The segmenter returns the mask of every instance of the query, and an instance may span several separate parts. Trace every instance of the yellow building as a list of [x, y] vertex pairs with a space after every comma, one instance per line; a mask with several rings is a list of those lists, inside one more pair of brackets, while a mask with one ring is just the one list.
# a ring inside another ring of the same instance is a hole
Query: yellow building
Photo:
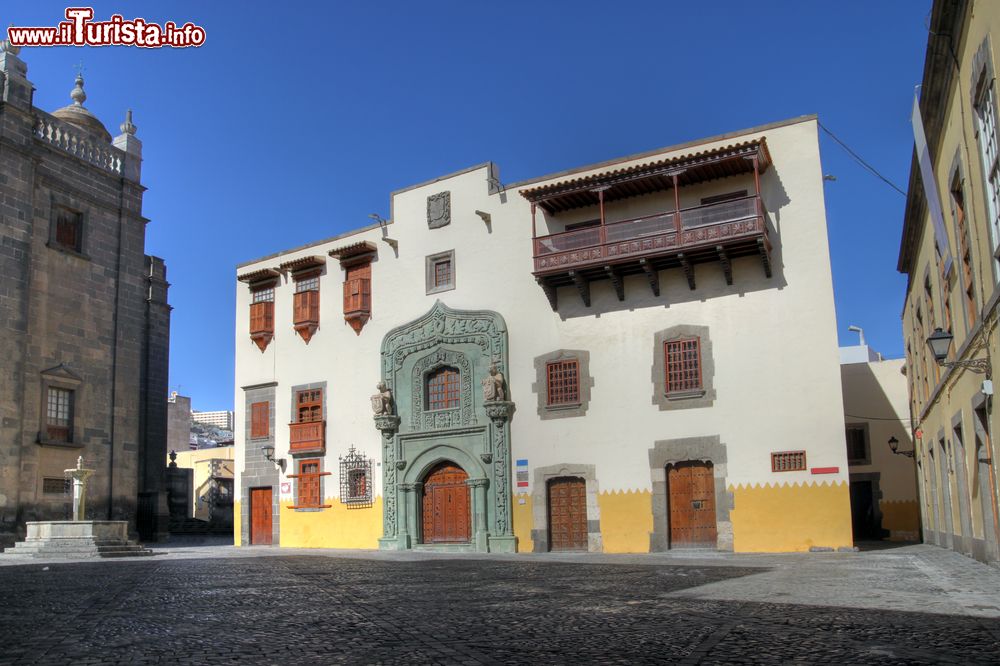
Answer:
[[232, 524], [234, 461], [234, 446], [207, 449], [187, 450], [169, 454], [177, 459], [169, 461], [170, 464], [176, 463], [176, 468], [180, 469], [191, 470], [190, 481], [186, 482], [187, 508], [185, 517], [221, 524]]
[[[898, 268], [909, 277], [902, 317], [912, 425], [917, 461], [925, 540], [985, 561], [997, 561], [998, 522], [995, 432], [991, 381], [998, 347], [997, 316], [1000, 240], [1000, 165], [998, 161], [996, 61], [994, 40], [1000, 39], [1000, 3], [953, 0], [935, 2], [931, 13], [927, 52], [917, 118], [917, 149], [911, 171]], [[928, 342], [933, 337], [942, 349], [938, 359]], [[927, 147], [921, 143], [921, 119]]]

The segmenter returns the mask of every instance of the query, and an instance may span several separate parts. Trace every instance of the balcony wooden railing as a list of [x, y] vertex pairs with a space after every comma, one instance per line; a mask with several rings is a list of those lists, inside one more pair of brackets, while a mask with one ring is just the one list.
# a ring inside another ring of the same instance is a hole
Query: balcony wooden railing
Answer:
[[312, 421], [314, 422], [293, 423], [289, 424], [290, 436], [289, 448], [291, 453], [325, 453], [325, 421]]
[[764, 205], [758, 196], [743, 198], [680, 210], [679, 225], [675, 211], [659, 213], [588, 228], [534, 238], [534, 264], [536, 275], [629, 257], [638, 257], [707, 244], [711, 245], [732, 238], [766, 234]]
[[345, 315], [361, 312], [370, 313], [371, 307], [371, 301], [370, 288], [371, 282], [370, 278], [355, 278], [347, 280], [343, 283], [343, 293], [344, 299], [343, 306]]
[[305, 324], [318, 324], [319, 320], [319, 290], [308, 290], [295, 293], [293, 299], [293, 324], [297, 326]]
[[252, 336], [258, 334], [269, 333], [273, 333], [274, 326], [273, 307], [273, 302], [259, 302], [250, 304], [250, 332]]
[[654, 296], [659, 296], [659, 271], [679, 267], [683, 269], [690, 289], [695, 289], [694, 264], [705, 262], [719, 262], [727, 284], [733, 284], [732, 258], [759, 254], [766, 277], [771, 277], [770, 250], [766, 210], [760, 196], [748, 196], [716, 203], [665, 212], [539, 237], [533, 238], [534, 274], [554, 310], [558, 307], [557, 289], [562, 286], [575, 285], [585, 306], [590, 306], [590, 281], [610, 280], [619, 300], [625, 300], [624, 276], [644, 273]]
[[273, 338], [274, 326], [274, 305], [273, 301], [263, 301], [250, 304], [250, 334], [251, 338], [261, 351], [262, 353]]

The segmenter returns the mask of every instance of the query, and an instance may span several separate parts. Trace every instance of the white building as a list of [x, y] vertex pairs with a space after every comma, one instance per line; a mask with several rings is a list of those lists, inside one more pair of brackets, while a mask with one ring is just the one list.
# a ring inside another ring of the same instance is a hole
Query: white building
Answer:
[[191, 420], [202, 424], [209, 425], [225, 430], [233, 431], [234, 421], [234, 411], [202, 411], [192, 410], [191, 415]]
[[[240, 265], [236, 309], [236, 542], [291, 546], [543, 551], [556, 548], [628, 553], [698, 546], [739, 551], [785, 551], [852, 546], [840, 376], [816, 117], [804, 117], [502, 186], [491, 162], [392, 193], [391, 221]], [[388, 390], [373, 398], [379, 380]]]

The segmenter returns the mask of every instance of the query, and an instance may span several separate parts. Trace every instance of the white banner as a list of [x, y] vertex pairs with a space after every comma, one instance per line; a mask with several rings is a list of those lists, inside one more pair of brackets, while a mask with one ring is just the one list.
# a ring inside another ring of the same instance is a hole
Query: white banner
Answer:
[[915, 95], [913, 107], [912, 122], [919, 167], [929, 214], [933, 225], [935, 238], [939, 254], [943, 262], [944, 270], [944, 275], [948, 275], [951, 269], [952, 261], [949, 242], [944, 223], [943, 212], [934, 173], [919, 106], [919, 98]]

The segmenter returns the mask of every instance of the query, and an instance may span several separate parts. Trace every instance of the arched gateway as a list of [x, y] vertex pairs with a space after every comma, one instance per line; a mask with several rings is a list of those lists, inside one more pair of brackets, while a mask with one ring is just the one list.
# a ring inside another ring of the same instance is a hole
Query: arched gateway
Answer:
[[509, 418], [513, 408], [504, 378], [508, 370], [508, 339], [504, 318], [492, 311], [454, 311], [438, 301], [425, 316], [389, 332], [381, 343], [382, 379], [393, 397], [394, 413], [378, 413], [374, 422], [383, 435], [382, 459], [384, 507], [382, 549], [433, 548], [504, 552], [515, 551], [512, 523]]

